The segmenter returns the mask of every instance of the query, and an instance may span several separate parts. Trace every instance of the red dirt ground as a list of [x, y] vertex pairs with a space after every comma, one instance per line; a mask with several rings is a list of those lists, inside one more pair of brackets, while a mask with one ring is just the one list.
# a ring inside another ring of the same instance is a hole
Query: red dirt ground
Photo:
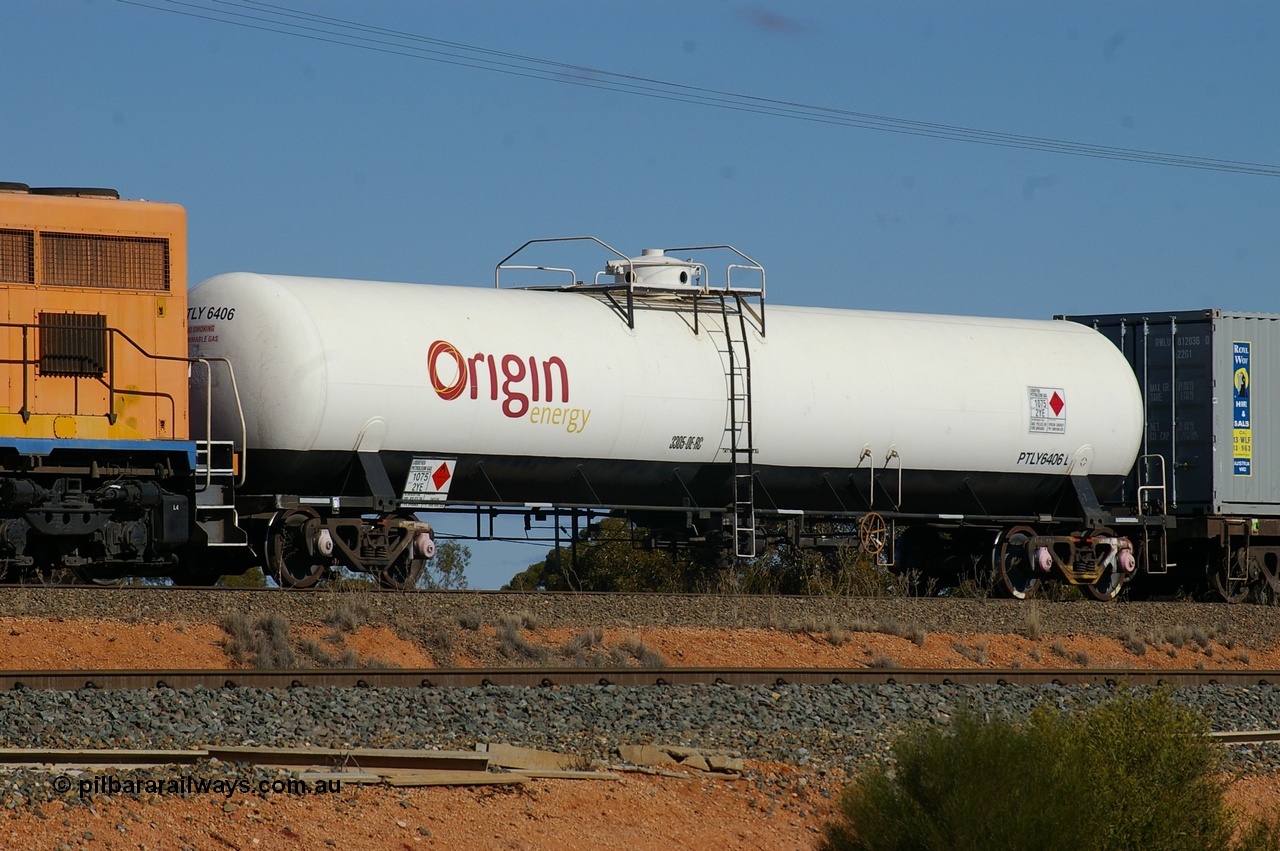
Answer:
[[[617, 780], [535, 780], [523, 787], [394, 789], [348, 786], [333, 796], [302, 798], [287, 795], [190, 798], [147, 803], [120, 796], [95, 800], [91, 807], [67, 807], [61, 802], [12, 810], [0, 819], [0, 843], [9, 847], [77, 847], [131, 849], [417, 848], [480, 849], [793, 849], [814, 847], [834, 803], [810, 784], [804, 798], [767, 784], [763, 791], [746, 781], [681, 778], [625, 773]], [[775, 666], [850, 667], [889, 663], [904, 667], [1055, 667], [1280, 668], [1280, 649], [1230, 648], [1220, 644], [1148, 647], [1139, 655], [1114, 639], [1046, 635], [1036, 642], [1020, 636], [927, 634], [922, 642], [876, 633], [825, 634], [756, 629], [605, 629], [606, 647], [637, 639], [674, 666]], [[225, 635], [214, 625], [0, 617], [0, 669], [233, 668], [222, 645]], [[341, 635], [325, 629], [294, 628], [295, 637], [319, 642], [332, 656], [353, 649], [361, 660], [412, 668], [433, 666], [426, 650], [384, 628], [367, 626]], [[1247, 816], [1280, 812], [1280, 776], [1240, 778], [1230, 785], [1229, 801]], [[524, 633], [527, 639], [557, 649], [576, 635], [574, 630], [547, 629]], [[764, 778], [793, 775], [796, 768], [748, 762], [749, 770]], [[480, 664], [461, 656], [460, 666]]]

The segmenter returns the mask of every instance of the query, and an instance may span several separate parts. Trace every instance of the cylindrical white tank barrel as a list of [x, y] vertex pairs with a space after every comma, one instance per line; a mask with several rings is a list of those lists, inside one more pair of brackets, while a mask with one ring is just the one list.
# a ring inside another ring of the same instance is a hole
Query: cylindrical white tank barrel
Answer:
[[[634, 330], [605, 302], [587, 294], [338, 280], [237, 273], [209, 278], [190, 293], [191, 354], [231, 358], [235, 367], [247, 422], [251, 472], [255, 453], [350, 453], [357, 449], [447, 457], [642, 462], [651, 470], [678, 471], [681, 487], [701, 465], [728, 465], [731, 426], [727, 348], [718, 311], [677, 309], [667, 300], [660, 309], [638, 308]], [[1020, 495], [1019, 475], [1063, 477], [1071, 472], [1119, 481], [1133, 465], [1143, 431], [1142, 402], [1134, 374], [1117, 349], [1099, 333], [1075, 323], [769, 306], [766, 337], [749, 331], [753, 455], [756, 469], [847, 473], [830, 487], [854, 487], [865, 471], [953, 474], [952, 482], [980, 475], [987, 493]], [[238, 435], [225, 382], [215, 382], [215, 436]], [[913, 511], [908, 487], [900, 509]]]

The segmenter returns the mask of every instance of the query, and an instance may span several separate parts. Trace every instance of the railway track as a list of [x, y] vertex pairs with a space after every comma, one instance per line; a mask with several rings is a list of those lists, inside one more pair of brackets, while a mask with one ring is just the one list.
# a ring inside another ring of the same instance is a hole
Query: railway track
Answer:
[[68, 691], [85, 689], [358, 688], [433, 688], [607, 686], [673, 686], [706, 685], [747, 686], [798, 684], [821, 685], [896, 685], [917, 684], [983, 686], [1079, 685], [1211, 686], [1280, 685], [1280, 670], [1060, 669], [997, 669], [795, 668], [627, 668], [605, 669], [565, 668], [357, 669], [238, 670], [117, 670], [99, 671], [37, 670], [0, 672], [0, 690], [30, 689]]

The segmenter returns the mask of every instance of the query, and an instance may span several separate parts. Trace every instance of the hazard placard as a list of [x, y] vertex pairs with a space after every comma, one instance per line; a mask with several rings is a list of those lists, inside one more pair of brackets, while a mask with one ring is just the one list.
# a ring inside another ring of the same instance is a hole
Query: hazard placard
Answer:
[[407, 503], [426, 502], [444, 502], [447, 498], [454, 471], [455, 461], [450, 459], [435, 459], [415, 457], [412, 461], [403, 492], [402, 501]]
[[1029, 421], [1029, 433], [1038, 433], [1063, 434], [1066, 430], [1066, 396], [1063, 388], [1045, 387], [1028, 387], [1030, 416]]

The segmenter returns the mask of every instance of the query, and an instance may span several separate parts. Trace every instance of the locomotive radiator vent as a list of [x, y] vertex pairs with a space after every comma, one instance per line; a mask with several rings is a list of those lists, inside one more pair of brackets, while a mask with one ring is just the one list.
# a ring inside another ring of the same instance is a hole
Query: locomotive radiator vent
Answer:
[[124, 237], [90, 234], [74, 234], [43, 232], [40, 237], [43, 285], [166, 291], [170, 290], [170, 245], [168, 239], [152, 237]]
[[56, 377], [103, 377], [107, 366], [107, 334], [106, 317], [100, 314], [54, 313], [40, 312], [39, 317], [39, 366], [41, 375]]
[[0, 282], [7, 283], [32, 284], [35, 278], [34, 269], [34, 231], [28, 230], [0, 229]]

